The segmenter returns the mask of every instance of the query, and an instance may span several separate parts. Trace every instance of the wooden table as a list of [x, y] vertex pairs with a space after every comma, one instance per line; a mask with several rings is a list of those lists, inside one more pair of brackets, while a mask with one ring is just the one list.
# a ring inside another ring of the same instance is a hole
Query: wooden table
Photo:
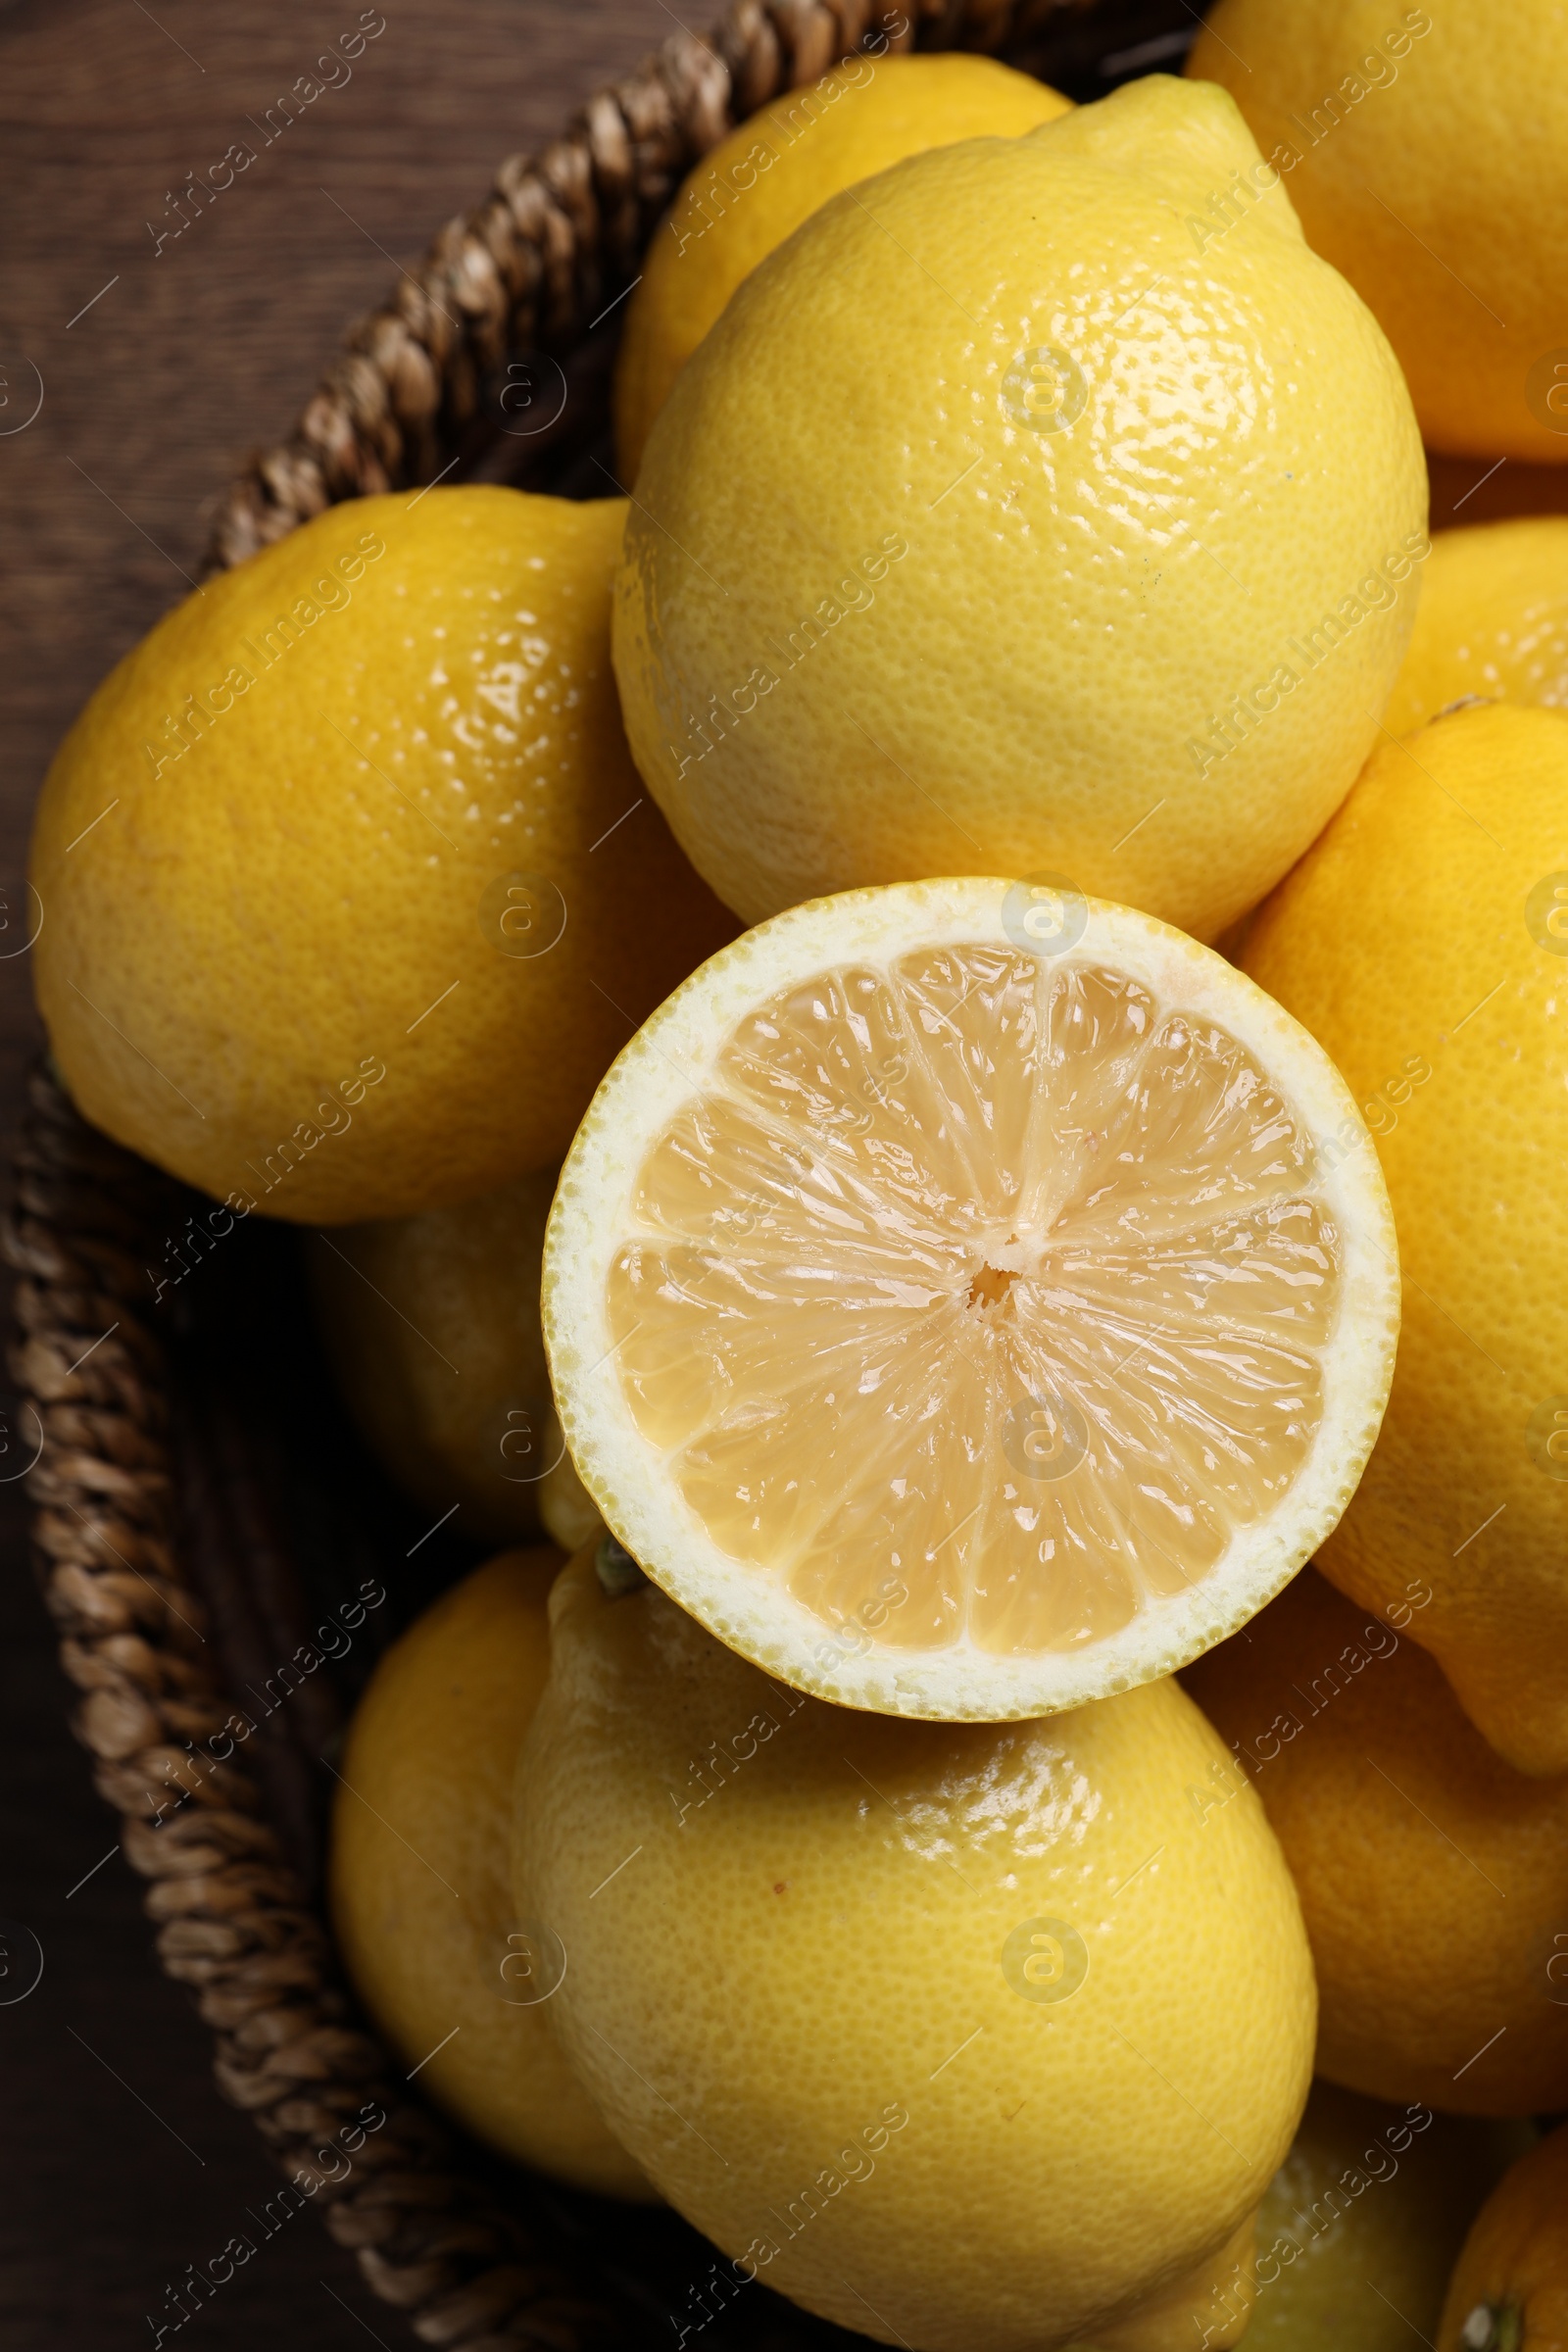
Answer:
[[[543, 142], [595, 83], [629, 69], [671, 28], [658, 0], [384, 0], [385, 26], [351, 71], [269, 146], [252, 123], [361, 16], [359, 0], [269, 8], [251, 0], [15, 0], [0, 9], [0, 102], [6, 231], [0, 269], [0, 546], [5, 551], [0, 663], [7, 703], [0, 807], [0, 956], [23, 938], [28, 812], [54, 745], [94, 684], [184, 588], [205, 541], [204, 508], [247, 449], [286, 431], [357, 312], [372, 304], [447, 217], [478, 200], [502, 156]], [[0, 2008], [0, 2335], [9, 2352], [126, 2352], [154, 2341], [146, 2314], [167, 2314], [165, 2288], [220, 2249], [276, 2185], [259, 2137], [212, 2086], [208, 2031], [156, 1966], [139, 1894], [66, 1722], [74, 1699], [28, 1574], [19, 1488], [0, 1486], [0, 1914], [38, 1936], [46, 1964], [36, 1991]], [[413, 2340], [365, 2290], [353, 2264], [308, 2212], [275, 2237], [172, 2343], [314, 2352]], [[0, 962], [0, 1122], [9, 1133], [36, 1036], [25, 953]], [[230, 190], [176, 236], [179, 189], [243, 139], [258, 153]], [[0, 1478], [19, 1461], [15, 1414], [0, 1394]], [[15, 1936], [0, 1999], [19, 1982], [23, 1941]]]

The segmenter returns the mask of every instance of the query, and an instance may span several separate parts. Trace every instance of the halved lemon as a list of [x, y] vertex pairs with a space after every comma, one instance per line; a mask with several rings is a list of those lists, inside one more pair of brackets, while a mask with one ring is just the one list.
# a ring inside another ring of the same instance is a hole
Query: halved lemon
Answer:
[[1154, 920], [1036, 876], [1021, 882], [966, 878], [861, 890], [796, 907], [749, 933], [706, 963], [644, 1024], [606, 1076], [567, 1158], [546, 1235], [543, 1318], [561, 1416], [577, 1468], [613, 1534], [654, 1579], [721, 1640], [787, 1683], [860, 1709], [989, 1721], [1054, 1712], [1171, 1671], [1240, 1625], [1287, 1582], [1338, 1521], [1370, 1453], [1388, 1395], [1399, 1314], [1394, 1225], [1374, 1148], [1343, 1080], [1306, 1031], [1222, 957]]

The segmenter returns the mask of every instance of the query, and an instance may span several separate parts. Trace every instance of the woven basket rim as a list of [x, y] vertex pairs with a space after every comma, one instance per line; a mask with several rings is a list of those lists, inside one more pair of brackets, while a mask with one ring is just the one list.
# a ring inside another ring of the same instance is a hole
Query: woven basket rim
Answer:
[[[31, 1073], [2, 1248], [17, 1276], [11, 1365], [23, 1407], [38, 1414], [41, 1453], [29, 1476], [34, 1560], [67, 1673], [82, 1692], [71, 1726], [93, 1759], [96, 1788], [119, 1815], [123, 1854], [142, 1877], [164, 1972], [190, 1986], [215, 2036], [215, 2075], [222, 2095], [251, 2114], [298, 2198], [316, 2203], [378, 2298], [402, 2312], [418, 2339], [466, 2352], [528, 2343], [556, 2352], [621, 2352], [648, 2333], [647, 2313], [583, 2285], [453, 2129], [409, 2092], [399, 2065], [355, 2011], [286, 1829], [300, 1802], [286, 1760], [268, 1777], [213, 1751], [232, 1711], [214, 1660], [211, 1582], [191, 1573], [207, 1513], [209, 1553], [244, 1539], [215, 1492], [179, 1493], [171, 1374], [145, 1260], [197, 1198], [83, 1121], [46, 1060]], [[336, 502], [434, 481], [470, 457], [483, 435], [483, 383], [513, 354], [579, 352], [605, 305], [630, 284], [637, 259], [687, 172], [740, 122], [852, 55], [957, 48], [1013, 55], [1059, 24], [1106, 15], [1102, 0], [734, 0], [707, 39], [678, 30], [628, 76], [594, 93], [537, 157], [510, 156], [475, 210], [446, 225], [381, 307], [361, 318], [286, 440], [253, 455], [217, 506], [203, 573], [229, 568]], [[182, 1793], [151, 1819], [147, 1791], [161, 1786]]]

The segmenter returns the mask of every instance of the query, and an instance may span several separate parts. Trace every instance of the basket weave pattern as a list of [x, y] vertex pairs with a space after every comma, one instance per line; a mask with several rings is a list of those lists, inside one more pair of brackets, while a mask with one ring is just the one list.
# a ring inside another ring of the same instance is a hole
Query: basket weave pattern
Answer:
[[649, 236], [688, 170], [739, 122], [857, 50], [992, 49], [1024, 41], [1038, 25], [1084, 0], [735, 0], [708, 41], [678, 31], [633, 75], [591, 98], [566, 132], [534, 159], [514, 155], [502, 165], [487, 201], [438, 233], [421, 267], [400, 278], [391, 303], [362, 320], [286, 443], [256, 458], [229, 493], [215, 521], [207, 569], [230, 566], [336, 501], [428, 481], [445, 466], [477, 416], [483, 378], [511, 352], [568, 350], [631, 276]]
[[[144, 1876], [163, 1968], [192, 1987], [216, 2039], [219, 2087], [252, 2116], [285, 2172], [358, 2258], [368, 2285], [429, 2343], [476, 2352], [524, 2343], [565, 2352], [629, 2345], [648, 2324], [585, 2289], [432, 2112], [412, 2098], [386, 2052], [358, 2022], [290, 1839], [275, 1775], [191, 1749], [220, 1736], [231, 1714], [210, 1618], [211, 1581], [193, 1573], [193, 1499], [177, 1491], [169, 1378], [146, 1267], [149, 1236], [177, 1230], [191, 1196], [82, 1122], [49, 1072], [38, 1070], [16, 1152], [16, 1193], [3, 1247], [18, 1276], [12, 1370], [42, 1448], [30, 1478], [36, 1561], [68, 1674], [83, 1694], [73, 1718], [132, 1867]], [[434, 480], [473, 442], [484, 382], [512, 352], [572, 352], [604, 306], [631, 280], [645, 243], [683, 176], [736, 122], [857, 49], [1016, 47], [1049, 19], [1086, 9], [1087, 0], [736, 0], [708, 42], [677, 32], [636, 74], [591, 99], [564, 135], [535, 158], [509, 158], [480, 207], [443, 229], [386, 305], [360, 322], [287, 441], [254, 458], [218, 510], [206, 569], [225, 569], [337, 501]], [[354, 2144], [367, 2110], [384, 2119], [365, 2130], [346, 2172], [334, 2148]]]

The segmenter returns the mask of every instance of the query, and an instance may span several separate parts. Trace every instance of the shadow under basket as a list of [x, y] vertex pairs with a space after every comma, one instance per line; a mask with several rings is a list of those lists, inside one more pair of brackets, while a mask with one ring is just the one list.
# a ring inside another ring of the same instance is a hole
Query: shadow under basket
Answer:
[[[494, 2160], [424, 2104], [358, 2011], [338, 1965], [321, 1897], [322, 1854], [337, 1740], [374, 1660], [418, 1610], [483, 1555], [445, 1527], [431, 1532], [369, 1459], [338, 1403], [313, 1333], [296, 1232], [251, 1218], [215, 1243], [203, 1200], [82, 1122], [47, 1067], [37, 1069], [17, 1146], [5, 1251], [18, 1276], [12, 1362], [24, 1433], [41, 1448], [29, 1478], [36, 1564], [69, 1675], [83, 1694], [73, 1721], [146, 1893], [164, 1970], [191, 1987], [215, 2039], [215, 2076], [361, 2264], [368, 2284], [423, 2341], [467, 2352], [526, 2343], [561, 2352], [662, 2347], [700, 2328], [707, 2352], [788, 2352], [861, 2341], [737, 2278], [714, 2249], [669, 2212], [601, 2202]], [[681, 31], [630, 77], [594, 97], [539, 157], [509, 159], [468, 220], [448, 224], [384, 308], [362, 320], [286, 442], [255, 457], [218, 508], [207, 570], [226, 568], [334, 502], [434, 480], [491, 479], [568, 495], [604, 492], [614, 340], [641, 255], [687, 171], [742, 119], [855, 51], [967, 49], [997, 54], [1086, 101], [1144, 70], [1179, 71], [1197, 20], [1181, 0], [737, 0], [708, 41]], [[564, 375], [569, 393], [555, 423], [521, 436], [503, 403], [519, 359]], [[212, 1755], [234, 1715], [255, 1728], [223, 1762]]]

